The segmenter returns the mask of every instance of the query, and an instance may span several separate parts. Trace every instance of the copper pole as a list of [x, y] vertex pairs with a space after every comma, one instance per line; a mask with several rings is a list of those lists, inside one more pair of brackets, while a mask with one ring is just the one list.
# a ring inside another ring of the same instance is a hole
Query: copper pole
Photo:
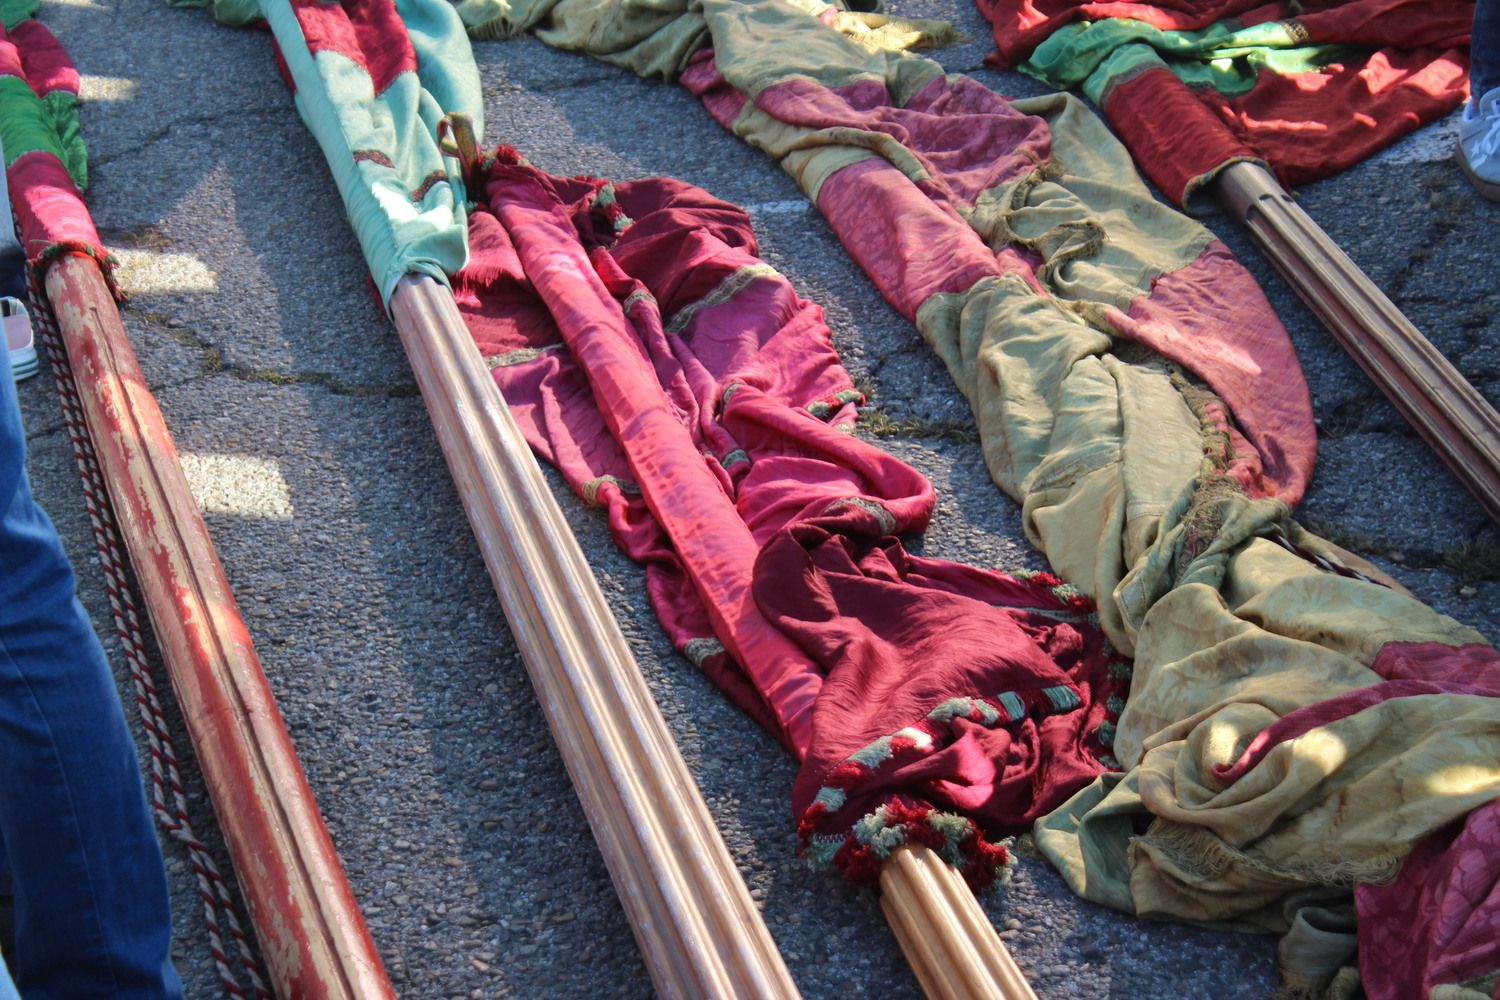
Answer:
[[158, 643], [221, 826], [274, 989], [285, 998], [391, 998], [395, 996], [325, 826], [156, 403], [146, 384], [114, 301], [93, 259], [68, 253], [50, 265], [44, 282], [66, 349], [115, 514], [153, 624]]
[[1369, 377], [1477, 500], [1490, 517], [1500, 522], [1500, 415], [1282, 188], [1270, 172], [1256, 164], [1241, 161], [1223, 170], [1214, 185], [1220, 202], [1246, 226], [1260, 249]]
[[632, 926], [657, 991], [666, 998], [791, 998], [798, 991], [725, 845], [558, 504], [477, 349], [448, 290], [429, 277], [408, 275], [398, 283], [391, 299], [393, 316], [491, 578], [554, 736]]
[[907, 846], [896, 849], [883, 865], [880, 877], [883, 911], [925, 993], [932, 1000], [967, 1000], [971, 998], [1003, 998], [1007, 1000], [1036, 1000], [1036, 996], [961, 876], [926, 846]]

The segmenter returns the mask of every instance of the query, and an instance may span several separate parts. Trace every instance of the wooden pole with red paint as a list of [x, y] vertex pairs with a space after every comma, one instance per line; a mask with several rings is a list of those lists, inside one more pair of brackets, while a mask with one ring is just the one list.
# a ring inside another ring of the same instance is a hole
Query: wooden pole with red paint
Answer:
[[371, 938], [281, 716], [155, 400], [148, 389], [113, 298], [93, 258], [66, 252], [48, 266], [44, 282], [67, 352], [112, 506], [153, 624], [157, 641], [220, 823], [275, 992], [283, 998], [394, 998], [395, 994]]

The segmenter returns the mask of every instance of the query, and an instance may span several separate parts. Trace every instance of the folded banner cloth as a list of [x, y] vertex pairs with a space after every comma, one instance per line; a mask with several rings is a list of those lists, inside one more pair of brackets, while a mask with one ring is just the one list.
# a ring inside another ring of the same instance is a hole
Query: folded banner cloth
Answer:
[[1457, 107], [1467, 94], [1467, 52], [1474, 0], [1433, 3], [1427, 0], [1224, 0], [1088, 2], [1084, 0], [976, 0], [993, 27], [998, 50], [992, 62], [1020, 70], [1062, 88], [1082, 88], [1103, 111], [1147, 175], [1172, 199], [1184, 205], [1224, 167], [1244, 159], [1266, 163], [1288, 187], [1337, 173]]
[[[944, 574], [892, 546], [889, 536], [921, 525], [926, 487], [833, 429], [850, 391], [841, 377], [716, 367], [674, 341], [719, 299], [776, 288], [769, 279], [703, 280], [680, 299], [627, 254], [653, 212], [608, 238], [639, 193], [554, 191], [551, 209], [484, 194], [499, 225], [471, 224], [473, 258], [495, 240], [504, 273], [525, 277], [572, 343], [567, 353], [519, 339], [494, 342], [497, 377], [540, 380], [566, 357], [581, 360], [584, 374], [554, 381], [555, 401], [534, 403], [537, 438], [586, 496], [603, 501], [628, 549], [650, 553], [652, 588], [694, 597], [657, 603], [678, 644], [806, 760], [796, 791], [806, 848], [856, 874], [898, 837], [931, 837], [972, 870], [993, 862], [966, 821], [947, 830], [949, 808], [1005, 829], [1086, 772], [1107, 743], [1128, 772], [1099, 779], [1038, 824], [1039, 842], [1078, 892], [1130, 911], [1231, 923], [1289, 934], [1283, 960], [1290, 982], [1325, 981], [1338, 970], [1327, 948], [1298, 948], [1298, 928], [1325, 929], [1357, 884], [1390, 880], [1414, 847], [1500, 795], [1492, 735], [1500, 729], [1499, 699], [1449, 691], [1358, 704], [1280, 742], [1230, 782], [1221, 776], [1264, 730], [1328, 699], [1383, 683], [1388, 644], [1436, 664], [1490, 652], [1479, 635], [1394, 590], [1324, 570], [1301, 554], [1339, 558], [1289, 518], [1311, 472], [1314, 435], [1306, 389], [1286, 336], [1253, 281], [1206, 229], [1152, 199], [1119, 142], [1076, 100], [1061, 96], [1011, 103], [925, 59], [880, 48], [942, 34], [929, 26], [872, 23], [818, 3], [465, 0], [453, 9], [477, 37], [526, 31], [646, 74], [680, 78], [729, 129], [768, 152], [797, 179], [886, 298], [912, 319], [972, 403], [992, 477], [1022, 504], [1024, 524], [1059, 576], [1096, 601], [1098, 623], [1114, 649], [1135, 655], [1136, 675], [1117, 727], [1109, 723], [1108, 652], [1088, 637], [1084, 605], [1049, 578], [958, 592], [1009, 619], [1003, 635], [1029, 637], [958, 687], [956, 668], [936, 690], [847, 688], [834, 661], [878, 664], [905, 635], [894, 620], [849, 622], [828, 607], [852, 594], [922, 623], [952, 616]], [[668, 404], [619, 422], [608, 448], [573, 425], [590, 394], [607, 423], [617, 398], [636, 406], [647, 394], [596, 385], [604, 345], [651, 371]], [[713, 482], [740, 521], [721, 561], [671, 563], [708, 515], [651, 499]], [[926, 761], [1020, 760], [1045, 748], [1051, 784], [933, 780]], [[547, 217], [562, 245], [566, 218], [585, 250], [543, 250], [527, 265], [522, 236]], [[569, 334], [574, 305], [628, 318], [637, 345], [625, 350], [593, 319]], [[1415, 922], [1416, 899], [1387, 894], [1359, 932]], [[692, 432], [661, 453], [626, 447], [675, 421]], [[862, 707], [888, 693], [896, 715], [877, 723]], [[518, 276], [488, 315], [519, 309]], [[1437, 938], [1419, 977], [1448, 968]], [[1446, 761], [1439, 780], [1410, 780], [1431, 761]], [[761, 347], [755, 360], [782, 366], [784, 354]], [[899, 587], [940, 590], [917, 601]], [[1444, 713], [1464, 726], [1433, 726]]]
[[[1428, 698], [1395, 697], [1289, 741], [1226, 787], [1216, 774], [1276, 720], [1345, 692], [1381, 683], [1376, 665], [1386, 644], [1458, 663], [1483, 637], [1403, 595], [1353, 577], [1322, 571], [1298, 552], [1340, 559], [1288, 517], [1311, 472], [1313, 433], [1305, 387], [1284, 333], [1252, 281], [1209, 232], [1152, 200], [1117, 140], [1075, 101], [1062, 96], [1010, 102], [915, 55], [885, 51], [845, 11], [765, 0], [593, 5], [582, 0], [468, 0], [457, 9], [477, 38], [533, 30], [548, 43], [591, 53], [645, 75], [678, 76], [732, 132], [765, 150], [796, 178], [885, 297], [913, 320], [971, 401], [993, 478], [1022, 503], [1025, 526], [1060, 576], [1097, 598], [1100, 622], [1116, 648], [1136, 654], [1136, 675], [1112, 745], [1128, 774], [1103, 778], [1052, 819], [1038, 839], [1078, 892], [1130, 911], [1239, 924], [1289, 935], [1282, 962], [1289, 983], [1327, 985], [1345, 956], [1300, 946], [1334, 900], [1349, 906], [1352, 885], [1390, 879], [1412, 847], [1499, 793], [1500, 768], [1485, 741], [1500, 725], [1497, 699], [1445, 693], [1430, 698], [1461, 698], [1472, 732], [1422, 729]], [[1110, 808], [1089, 793], [1114, 786], [1150, 792], [1132, 818], [1082, 838], [1074, 816]], [[1412, 924], [1415, 900], [1388, 897], [1382, 918], [1367, 910], [1361, 934]], [[1177, 879], [1142, 824], [1208, 863]], [[1399, 798], [1399, 833], [1337, 822], [1345, 814], [1377, 815]], [[1401, 779], [1439, 759], [1459, 783]], [[1222, 887], [1212, 874], [1243, 869], [1258, 891]], [[1335, 755], [1342, 725], [1379, 734]], [[1237, 804], [1222, 811], [1196, 808], [1217, 793]], [[927, 27], [889, 34], [904, 42], [936, 33]]]
[[1091, 618], [1092, 603], [1046, 576], [1027, 580], [909, 555], [894, 536], [925, 528], [935, 500], [931, 485], [916, 471], [848, 433], [860, 395], [836, 357], [821, 311], [757, 256], [749, 219], [742, 211], [677, 181], [623, 182], [551, 178], [504, 149], [483, 168], [482, 199], [470, 215], [471, 264], [453, 280], [457, 301], [527, 439], [585, 499], [606, 509], [615, 538], [647, 571], [648, 595], [675, 645], [806, 762], [793, 797], [800, 833], [812, 861], [836, 864], [853, 878], [874, 878], [880, 857], [908, 839], [931, 845], [978, 882], [992, 879], [1005, 854], [979, 834], [1018, 831], [1101, 773], [1112, 692], [1126, 677]]
[[285, 78], [294, 91], [297, 109], [322, 148], [382, 300], [388, 301], [396, 282], [407, 273], [422, 273], [443, 281], [466, 261], [465, 181], [454, 160], [440, 150], [437, 125], [446, 114], [463, 114], [482, 133], [482, 102], [472, 52], [453, 14], [442, 0], [339, 4], [315, 0], [267, 0], [257, 11], [245, 0], [218, 0], [216, 14], [236, 24], [262, 12], [274, 33]]

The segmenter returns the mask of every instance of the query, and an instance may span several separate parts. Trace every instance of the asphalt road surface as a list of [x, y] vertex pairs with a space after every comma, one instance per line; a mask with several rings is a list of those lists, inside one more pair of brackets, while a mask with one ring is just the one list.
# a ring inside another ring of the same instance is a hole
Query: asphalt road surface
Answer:
[[[275, 693], [392, 979], [407, 997], [636, 997], [650, 994], [649, 980], [499, 610], [393, 329], [374, 301], [327, 170], [277, 73], [267, 32], [218, 28], [206, 14], [149, 0], [47, 0], [41, 12], [83, 72], [84, 128], [92, 153], [91, 207], [106, 243], [123, 260], [124, 319], [180, 451]], [[543, 170], [626, 179], [672, 173], [751, 210], [766, 257], [827, 312], [846, 362], [879, 410], [907, 429], [883, 443], [932, 478], [942, 498], [924, 553], [1009, 570], [1042, 567], [1021, 534], [1017, 509], [987, 479], [964, 402], [911, 326], [886, 306], [785, 174], [717, 126], [687, 92], [526, 40], [477, 43], [491, 142], [512, 143]], [[682, 750], [796, 979], [807, 997], [915, 996], [918, 992], [870, 893], [802, 868], [788, 803], [794, 761], [670, 649], [645, 603], [640, 572], [614, 550], [598, 512], [557, 490]], [[1208, 219], [1264, 283], [1301, 351], [1323, 433], [1320, 469], [1300, 515], [1307, 525], [1373, 560], [1438, 609], [1500, 637], [1500, 534], [1226, 218]], [[1451, 119], [1350, 172], [1300, 191], [1304, 205], [1492, 402], [1500, 402], [1500, 207], [1480, 202], [1451, 164]], [[1042, 997], [1261, 997], [1275, 989], [1274, 942], [1264, 938], [1138, 921], [1076, 900], [1022, 841], [1014, 883], [981, 900]], [[114, 634], [63, 423], [46, 368], [21, 388], [36, 493], [62, 529], [100, 632]], [[190, 870], [175, 844], [166, 848], [176, 904], [177, 959], [194, 998], [217, 992]], [[963, 0], [898, 4], [897, 12], [954, 19], [971, 37], [936, 58], [1013, 96], [1039, 92], [1035, 82], [982, 69], [987, 27]], [[209, 806], [190, 772], [199, 825], [209, 826]]]

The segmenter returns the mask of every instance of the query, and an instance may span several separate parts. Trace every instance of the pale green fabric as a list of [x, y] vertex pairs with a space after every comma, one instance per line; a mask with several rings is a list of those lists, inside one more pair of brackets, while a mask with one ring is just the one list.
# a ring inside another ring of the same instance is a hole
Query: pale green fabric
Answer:
[[[381, 95], [375, 95], [369, 75], [356, 63], [336, 52], [310, 53], [292, 9], [284, 0], [263, 0], [263, 10], [296, 83], [296, 107], [324, 151], [356, 235], [383, 300], [388, 301], [396, 282], [406, 273], [422, 273], [444, 281], [467, 263], [465, 194], [459, 164], [441, 156], [436, 141], [437, 122], [448, 112], [469, 115], [482, 136], [483, 114], [478, 71], [461, 23], [445, 0], [398, 0], [397, 9], [405, 21], [418, 58], [418, 75], [402, 74]], [[412, 197], [438, 171], [446, 174], [445, 181], [430, 185], [419, 200]], [[393, 167], [354, 154], [376, 152]]]

